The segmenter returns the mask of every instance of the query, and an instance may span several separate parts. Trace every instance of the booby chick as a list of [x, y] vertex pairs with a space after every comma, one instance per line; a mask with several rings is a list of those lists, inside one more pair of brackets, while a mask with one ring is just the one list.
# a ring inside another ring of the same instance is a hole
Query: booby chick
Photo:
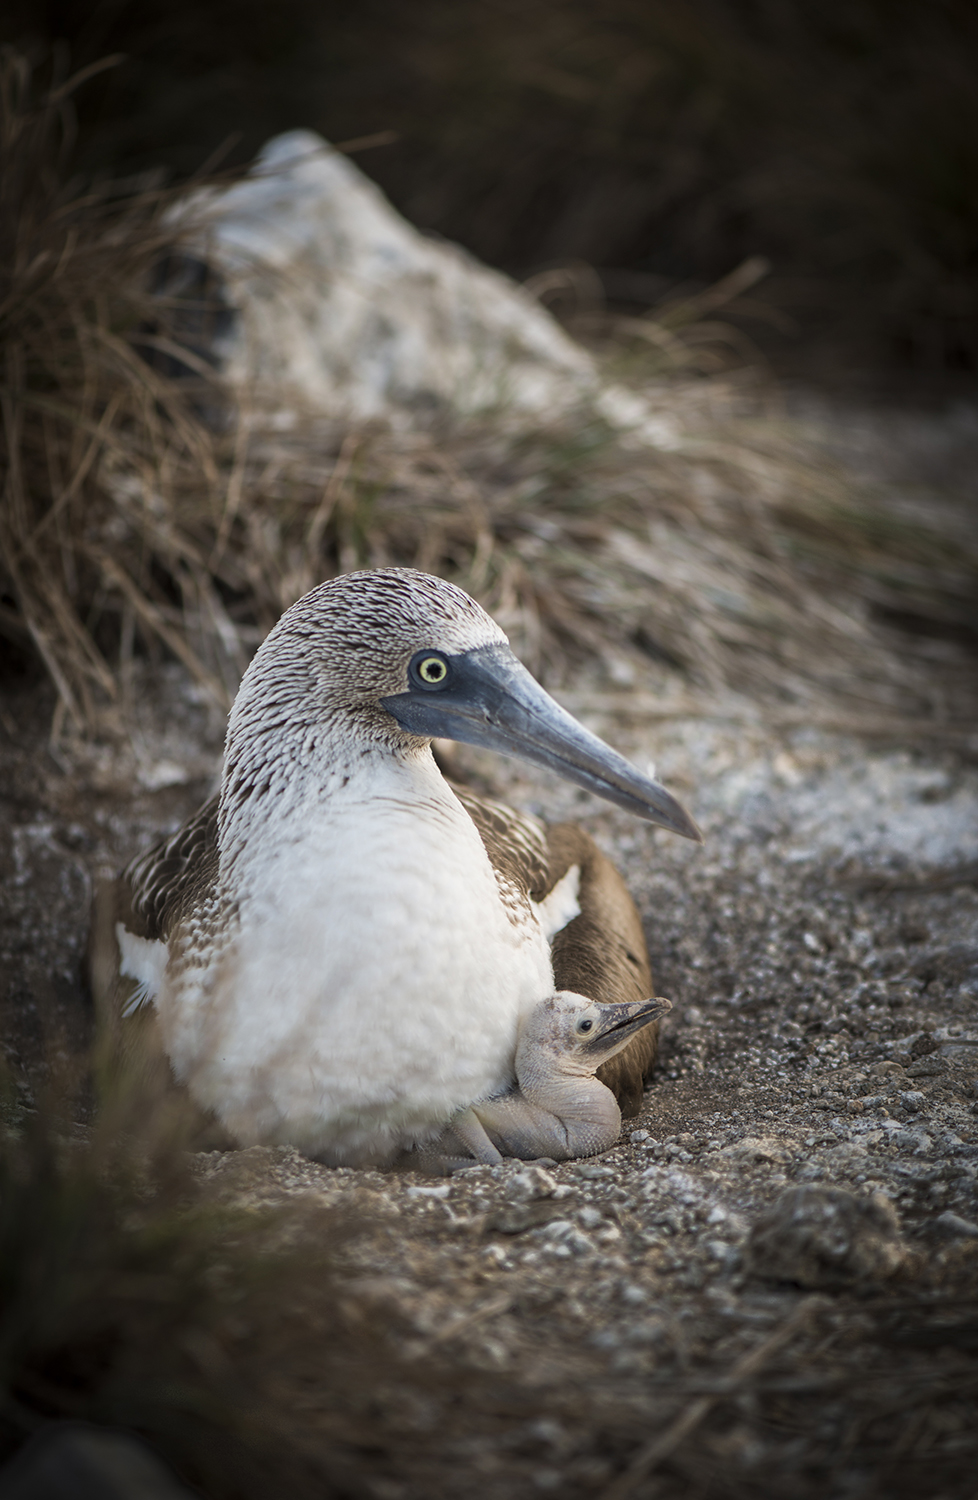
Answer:
[[[672, 1008], [669, 1001], [658, 996], [645, 1001], [603, 1004], [565, 990], [545, 999], [520, 1020], [515, 1058], [516, 1088], [498, 1098], [476, 1102], [454, 1119], [440, 1138], [417, 1155], [425, 1170], [456, 1170], [476, 1163], [497, 1164], [506, 1156], [529, 1160], [545, 1158], [556, 1162], [591, 1155], [610, 1149], [621, 1131], [621, 1110], [613, 1092], [595, 1076], [598, 1068], [620, 1052], [638, 1031], [654, 1023]], [[411, 1166], [410, 1155], [400, 1165]]]
[[[402, 1151], [435, 1138], [458, 1112], [511, 1087], [519, 1021], [560, 987], [602, 1001], [640, 999], [653, 989], [641, 925], [621, 878], [579, 827], [553, 828], [450, 786], [435, 765], [430, 740], [445, 737], [493, 748], [543, 766], [652, 822], [699, 841], [697, 826], [676, 800], [565, 713], [518, 662], [500, 628], [466, 593], [439, 579], [410, 569], [345, 574], [319, 586], [285, 612], [247, 669], [230, 715], [221, 790], [181, 831], [133, 863], [97, 900], [91, 952], [93, 986], [104, 1017], [151, 1009], [152, 1028], [179, 1084], [241, 1144], [289, 1144], [333, 1164], [386, 1165]], [[636, 1109], [655, 1050], [655, 1027], [648, 1027], [602, 1074], [628, 1109]]]

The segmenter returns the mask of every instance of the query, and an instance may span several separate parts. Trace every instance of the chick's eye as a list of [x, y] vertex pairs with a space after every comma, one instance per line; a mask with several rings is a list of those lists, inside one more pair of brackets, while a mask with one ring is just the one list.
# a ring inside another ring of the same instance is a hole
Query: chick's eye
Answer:
[[583, 1019], [578, 1024], [578, 1031], [582, 1033], [588, 1033], [593, 1027], [593, 1020], [589, 1019]]
[[437, 686], [443, 683], [448, 675], [448, 665], [442, 657], [430, 654], [419, 657], [414, 664], [415, 671], [421, 682], [428, 686]]

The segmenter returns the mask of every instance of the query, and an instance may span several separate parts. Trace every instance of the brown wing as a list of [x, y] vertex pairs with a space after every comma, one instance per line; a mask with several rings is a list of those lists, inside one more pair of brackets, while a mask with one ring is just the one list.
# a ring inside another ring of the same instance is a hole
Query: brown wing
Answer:
[[[453, 788], [474, 821], [502, 883], [540, 902], [575, 864], [580, 868], [579, 915], [557, 933], [551, 945], [556, 987], [580, 993], [604, 1002], [645, 1000], [654, 993], [650, 962], [639, 915], [620, 874], [583, 829], [570, 823], [546, 827], [502, 805], [479, 797], [454, 784]], [[631, 1118], [640, 1113], [644, 1087], [657, 1057], [659, 1026], [655, 1022], [641, 1031], [622, 1052], [598, 1070], [598, 1077], [616, 1094], [624, 1117]]]
[[130, 930], [144, 937], [166, 940], [179, 918], [199, 904], [218, 877], [218, 799], [215, 795], [176, 833], [130, 863], [119, 878], [127, 893], [132, 922], [125, 922]]
[[[575, 864], [580, 867], [579, 915], [557, 933], [551, 945], [556, 985], [604, 1002], [641, 1001], [655, 994], [646, 941], [637, 909], [618, 871], [584, 830], [574, 824], [559, 824], [547, 830], [554, 881]], [[644, 1086], [656, 1061], [660, 1025], [656, 1022], [643, 1029], [624, 1050], [599, 1069], [597, 1075], [615, 1094], [625, 1118], [635, 1117], [641, 1111]]]
[[202, 896], [218, 876], [217, 797], [211, 799], [176, 833], [130, 863], [117, 877], [102, 880], [96, 888], [88, 946], [88, 969], [93, 998], [103, 1021], [116, 1017], [134, 985], [119, 975], [120, 958], [115, 927], [120, 921], [127, 930], [144, 939], [166, 941], [179, 917]]
[[133, 1016], [125, 1013], [136, 988], [135, 981], [120, 974], [120, 955], [115, 926], [120, 922], [137, 937], [166, 942], [179, 918], [204, 897], [218, 875], [217, 797], [204, 805], [179, 831], [130, 863], [119, 876], [101, 881], [96, 888], [88, 946], [89, 979], [99, 1025], [98, 1068], [103, 1103], [123, 1112], [130, 1109], [145, 1123], [151, 1114], [153, 1128], [168, 1135], [178, 1129], [199, 1149], [225, 1148], [233, 1143], [212, 1118], [196, 1108], [172, 1077], [153, 1006], [143, 1005]]

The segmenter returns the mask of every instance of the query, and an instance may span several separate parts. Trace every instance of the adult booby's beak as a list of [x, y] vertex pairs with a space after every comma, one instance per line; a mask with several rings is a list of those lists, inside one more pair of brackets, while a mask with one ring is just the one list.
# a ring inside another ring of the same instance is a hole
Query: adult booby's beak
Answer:
[[584, 1043], [581, 1050], [588, 1054], [595, 1054], [605, 1057], [615, 1056], [633, 1035], [671, 1010], [672, 1006], [670, 1001], [661, 997], [653, 997], [640, 1002], [600, 1003], [601, 1016], [594, 1031]]
[[[407, 692], [380, 699], [382, 705], [405, 730], [424, 738], [447, 738], [494, 750], [541, 766], [646, 820], [701, 843], [701, 831], [679, 802], [657, 782], [646, 776], [581, 725], [552, 699], [506, 646], [496, 644], [453, 656], [432, 652], [447, 669], [438, 681], [424, 682], [412, 661]], [[418, 653], [423, 670], [427, 654]]]

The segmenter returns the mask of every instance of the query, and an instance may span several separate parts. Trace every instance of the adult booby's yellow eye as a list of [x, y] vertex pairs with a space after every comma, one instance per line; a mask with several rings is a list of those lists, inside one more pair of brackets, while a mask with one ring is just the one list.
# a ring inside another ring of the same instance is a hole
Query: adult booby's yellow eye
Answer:
[[446, 662], [439, 656], [430, 655], [422, 658], [417, 664], [416, 670], [422, 681], [428, 685], [435, 686], [443, 682], [449, 673]]
[[440, 652], [431, 649], [418, 651], [411, 659], [408, 665], [409, 686], [427, 692], [435, 692], [450, 687], [455, 680], [451, 660]]

